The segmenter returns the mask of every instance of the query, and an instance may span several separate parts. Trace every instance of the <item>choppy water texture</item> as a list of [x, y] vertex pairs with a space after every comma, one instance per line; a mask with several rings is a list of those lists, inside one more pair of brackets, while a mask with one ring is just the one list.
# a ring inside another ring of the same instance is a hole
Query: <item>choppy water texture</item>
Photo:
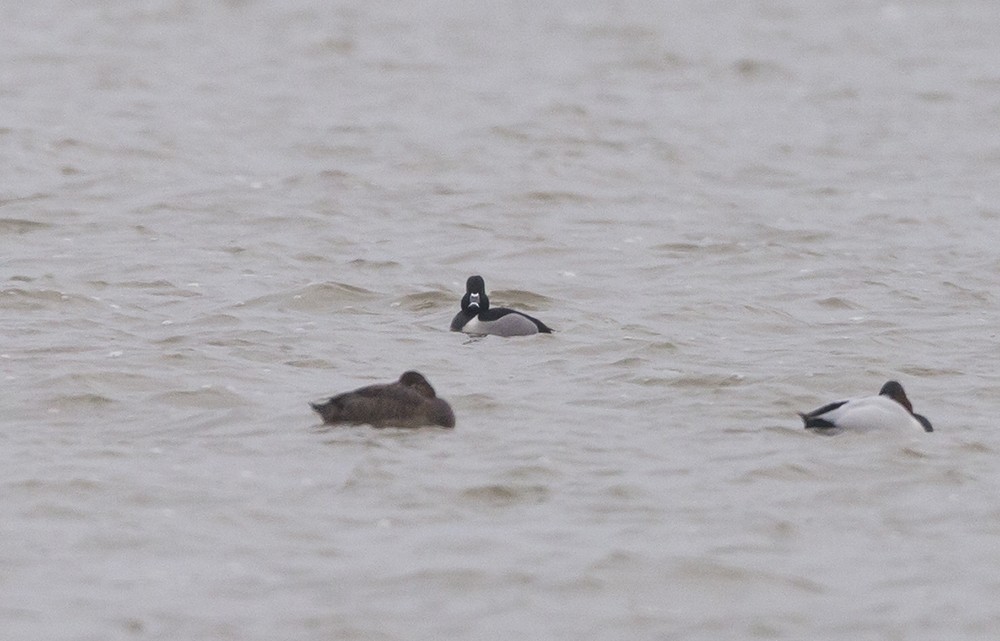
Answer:
[[[992, 639], [1000, 625], [1000, 484], [997, 472], [1000, 176], [1000, 13], [995, 2], [760, 1], [567, 3], [181, 1], [69, 3], [15, 3], [1, 10], [0, 91], [3, 430], [0, 434], [0, 625], [5, 639], [192, 639], [623, 639]], [[320, 429], [306, 402], [399, 375], [418, 368], [455, 408], [459, 426], [449, 430]], [[890, 377], [901, 381], [936, 433], [823, 437], [803, 432], [795, 413], [841, 397], [871, 394]], [[522, 308], [558, 330], [553, 336], [473, 340], [447, 331], [467, 275], [483, 274], [493, 302]]]

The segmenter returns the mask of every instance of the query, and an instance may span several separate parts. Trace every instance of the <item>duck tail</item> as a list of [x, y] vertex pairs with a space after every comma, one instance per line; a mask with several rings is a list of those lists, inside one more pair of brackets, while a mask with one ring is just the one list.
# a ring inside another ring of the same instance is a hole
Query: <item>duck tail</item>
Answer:
[[336, 420], [338, 412], [337, 406], [330, 402], [322, 403], [323, 404], [310, 402], [309, 404], [312, 409], [320, 415], [325, 422], [331, 422]]
[[833, 428], [837, 426], [835, 424], [827, 420], [814, 415], [810, 415], [799, 412], [798, 414], [803, 421], [805, 429], [812, 429]]

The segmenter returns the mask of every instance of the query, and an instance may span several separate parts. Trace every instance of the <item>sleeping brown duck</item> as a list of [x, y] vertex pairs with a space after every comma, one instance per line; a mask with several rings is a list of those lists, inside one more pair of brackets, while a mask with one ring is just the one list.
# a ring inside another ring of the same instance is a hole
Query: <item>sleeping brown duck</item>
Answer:
[[401, 427], [412, 428], [426, 426], [454, 427], [455, 419], [452, 409], [446, 401], [436, 396], [435, 391], [423, 375], [415, 371], [407, 371], [402, 374], [398, 381], [388, 384], [368, 386], [334, 396], [322, 403], [310, 403], [311, 407], [322, 416], [325, 424], [369, 424], [375, 427]]

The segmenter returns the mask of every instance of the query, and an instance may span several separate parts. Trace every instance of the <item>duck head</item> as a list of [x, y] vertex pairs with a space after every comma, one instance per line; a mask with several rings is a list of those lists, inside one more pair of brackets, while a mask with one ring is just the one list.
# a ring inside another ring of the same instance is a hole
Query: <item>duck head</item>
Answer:
[[403, 386], [410, 388], [422, 395], [428, 398], [436, 398], [435, 391], [423, 375], [415, 371], [411, 370], [403, 373], [400, 377], [398, 383]]
[[881, 395], [889, 397], [904, 407], [920, 424], [926, 432], [934, 432], [933, 427], [926, 417], [914, 412], [911, 403], [905, 393], [902, 386], [899, 382], [890, 380], [884, 384], [879, 393]]
[[884, 384], [880, 390], [879, 395], [889, 397], [901, 405], [912, 414], [913, 412], [912, 406], [901, 384], [896, 381], [890, 380]]
[[476, 275], [468, 277], [466, 285], [466, 292], [461, 301], [461, 309], [472, 314], [478, 314], [489, 309], [489, 300], [485, 292], [485, 283], [481, 276]]

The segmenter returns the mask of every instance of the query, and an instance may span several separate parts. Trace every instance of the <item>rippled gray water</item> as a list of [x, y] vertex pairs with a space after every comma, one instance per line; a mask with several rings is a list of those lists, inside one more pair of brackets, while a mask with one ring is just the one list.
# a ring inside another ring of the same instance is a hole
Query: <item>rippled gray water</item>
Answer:
[[[3, 429], [0, 433], [0, 625], [5, 639], [38, 639], [991, 639], [1000, 625], [1000, 439], [995, 428], [1000, 205], [1000, 12], [993, 3], [782, 2], [386, 3], [161, 0], [134, 4], [56, 2], [1, 8], [0, 93]], [[397, 376], [420, 369], [456, 410], [456, 430], [321, 429], [307, 401]], [[803, 432], [795, 413], [841, 397], [872, 394], [889, 378], [900, 379], [935, 434], [818, 436]], [[553, 336], [475, 340], [447, 331], [468, 274], [483, 274], [493, 302], [524, 309], [558, 330]]]

